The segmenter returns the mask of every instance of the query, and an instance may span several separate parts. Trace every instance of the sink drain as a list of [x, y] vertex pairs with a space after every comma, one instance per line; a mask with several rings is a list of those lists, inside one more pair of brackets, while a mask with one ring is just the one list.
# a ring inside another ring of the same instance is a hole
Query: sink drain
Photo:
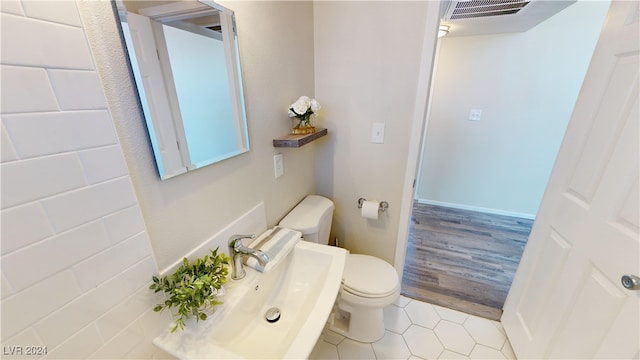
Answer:
[[272, 323], [277, 322], [280, 318], [281, 314], [280, 309], [276, 307], [271, 307], [273, 308], [268, 309], [265, 314], [265, 318], [268, 322]]

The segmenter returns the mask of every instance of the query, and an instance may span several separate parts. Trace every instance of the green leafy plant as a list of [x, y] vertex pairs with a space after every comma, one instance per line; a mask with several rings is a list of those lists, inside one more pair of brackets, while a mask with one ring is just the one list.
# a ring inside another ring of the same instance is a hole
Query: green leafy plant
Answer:
[[175, 332], [179, 328], [184, 331], [185, 320], [194, 315], [197, 321], [207, 319], [207, 314], [203, 311], [210, 307], [212, 310], [215, 305], [223, 304], [215, 297], [227, 279], [228, 271], [229, 257], [223, 253], [219, 253], [217, 248], [211, 251], [211, 255], [206, 255], [191, 264], [185, 256], [182, 264], [173, 274], [160, 278], [153, 276], [153, 283], [148, 287], [156, 292], [164, 292], [167, 296], [165, 302], [154, 307], [154, 311], [159, 312], [167, 308], [177, 307], [177, 318], [171, 332]]

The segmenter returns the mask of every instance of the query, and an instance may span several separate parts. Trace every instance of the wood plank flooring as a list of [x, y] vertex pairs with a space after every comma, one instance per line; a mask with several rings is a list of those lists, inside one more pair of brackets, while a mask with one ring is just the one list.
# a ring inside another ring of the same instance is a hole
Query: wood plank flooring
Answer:
[[401, 291], [403, 295], [420, 300], [494, 320], [499, 320], [505, 300], [533, 224], [533, 220], [416, 203], [413, 210]]

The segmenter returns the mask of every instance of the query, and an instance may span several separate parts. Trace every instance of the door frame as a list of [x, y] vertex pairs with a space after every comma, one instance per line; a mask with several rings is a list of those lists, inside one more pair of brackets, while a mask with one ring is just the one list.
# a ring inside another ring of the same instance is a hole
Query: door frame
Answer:
[[424, 32], [419, 75], [414, 106], [414, 114], [411, 124], [410, 135], [401, 201], [398, 230], [394, 260], [394, 267], [398, 274], [401, 284], [405, 261], [407, 244], [415, 189], [415, 185], [423, 140], [427, 128], [429, 107], [436, 57], [438, 39], [437, 35], [442, 11], [446, 8], [446, 2], [436, 1], [427, 1], [427, 15]]
[[[418, 80], [419, 81], [415, 99], [414, 115], [411, 125], [411, 132], [401, 200], [397, 239], [393, 265], [402, 284], [406, 256], [406, 248], [408, 243], [410, 224], [417, 184], [423, 150], [426, 144], [433, 85], [439, 52], [439, 43], [436, 35], [441, 18], [447, 8], [447, 4], [429, 2], [429, 12], [426, 23], [421, 58], [421, 67]], [[432, 19], [436, 13], [441, 15], [436, 20]]]

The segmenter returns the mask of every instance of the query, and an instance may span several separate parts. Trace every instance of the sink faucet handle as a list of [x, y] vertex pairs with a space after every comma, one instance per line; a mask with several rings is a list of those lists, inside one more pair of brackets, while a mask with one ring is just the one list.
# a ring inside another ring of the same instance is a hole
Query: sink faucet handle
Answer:
[[243, 245], [242, 244], [242, 239], [254, 239], [256, 235], [252, 234], [248, 235], [235, 234], [230, 237], [228, 244], [234, 247]]

